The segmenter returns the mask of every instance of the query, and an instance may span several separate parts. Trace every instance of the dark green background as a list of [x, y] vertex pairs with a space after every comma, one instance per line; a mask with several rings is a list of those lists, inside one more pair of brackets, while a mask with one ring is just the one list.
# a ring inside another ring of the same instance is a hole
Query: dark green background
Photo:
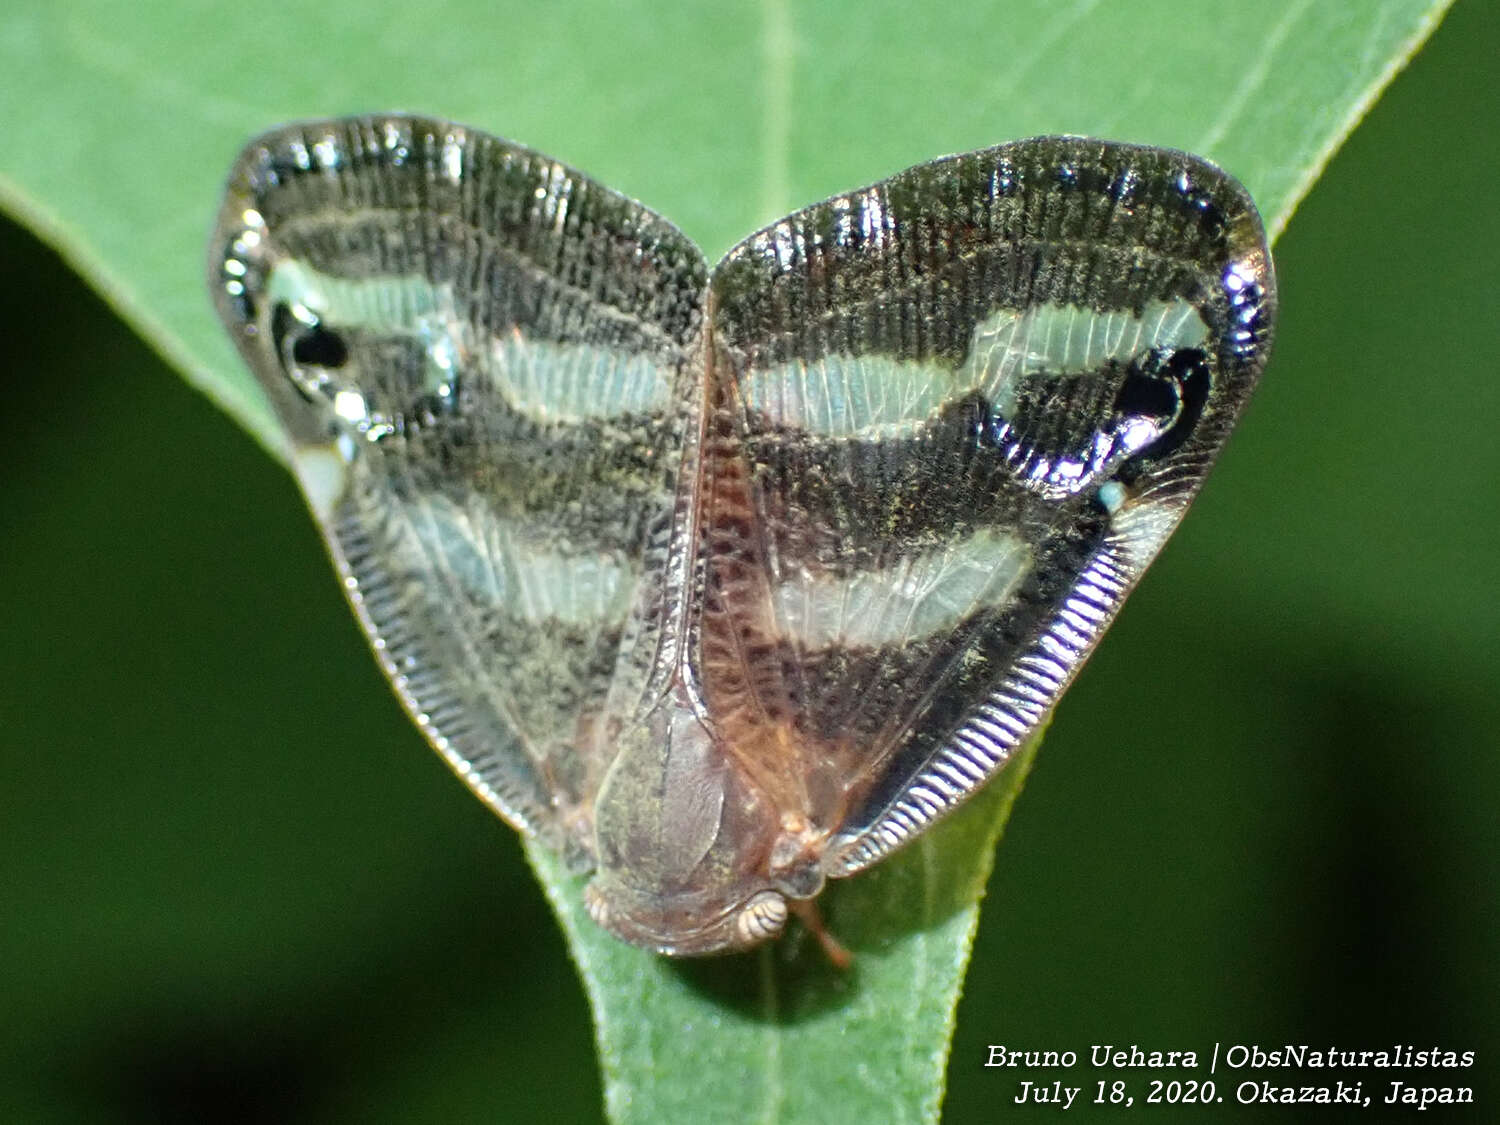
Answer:
[[[1494, 6], [1463, 2], [1332, 165], [1278, 247], [1283, 313], [1279, 345], [1263, 387], [1200, 503], [1064, 704], [1002, 845], [975, 956], [987, 969], [960, 1008], [948, 1117], [964, 1123], [1001, 1117], [1023, 1076], [1090, 1083], [1093, 1072], [1017, 1074], [980, 1068], [987, 1044], [1085, 1051], [1093, 1043], [1208, 1050], [1214, 1042], [1445, 1046], [1479, 1051], [1478, 1066], [1453, 1078], [1477, 1087], [1482, 1120], [1495, 1116], [1500, 762], [1500, 173], [1491, 136], [1499, 23]], [[586, 1005], [513, 836], [462, 789], [404, 720], [365, 651], [289, 478], [227, 420], [183, 385], [28, 234], [3, 228], [7, 354], [0, 557], [0, 1119], [26, 1121], [597, 1120], [599, 1098]], [[1202, 1119], [1206, 1111], [1136, 1108], [1129, 1119]]]

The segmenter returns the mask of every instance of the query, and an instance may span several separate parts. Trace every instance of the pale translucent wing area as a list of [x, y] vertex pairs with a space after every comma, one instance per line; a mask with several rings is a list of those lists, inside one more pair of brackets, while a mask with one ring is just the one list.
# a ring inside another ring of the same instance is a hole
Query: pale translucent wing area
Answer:
[[798, 761], [805, 791], [788, 795], [829, 839], [826, 871], [845, 875], [874, 861], [976, 790], [1045, 717], [1191, 499], [1254, 385], [1270, 347], [1275, 286], [1259, 220], [1243, 190], [1215, 167], [1182, 153], [1079, 139], [1041, 138], [921, 165], [875, 186], [802, 210], [742, 243], [716, 268], [711, 287], [711, 412], [702, 499], [704, 618], [696, 657], [710, 707], [750, 731], [739, 743]]
[[535, 152], [462, 127], [423, 118], [387, 116], [304, 123], [279, 130], [249, 144], [233, 171], [211, 250], [210, 281], [219, 311], [291, 434], [296, 469], [327, 537], [351, 599], [398, 694], [438, 749], [477, 792], [514, 823], [565, 846], [586, 833], [577, 820], [598, 785], [611, 730], [637, 708], [674, 620], [673, 576], [682, 574], [679, 492], [696, 429], [705, 266], [698, 250], [675, 228], [628, 199]]

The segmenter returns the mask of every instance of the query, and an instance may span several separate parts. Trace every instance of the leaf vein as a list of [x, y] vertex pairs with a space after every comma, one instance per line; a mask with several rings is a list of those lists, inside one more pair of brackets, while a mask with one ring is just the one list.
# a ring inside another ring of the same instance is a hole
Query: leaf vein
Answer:
[[1192, 148], [1196, 151], [1210, 156], [1242, 114], [1253, 96], [1265, 83], [1270, 74], [1272, 63], [1280, 47], [1311, 6], [1311, 0], [1295, 0], [1287, 8], [1268, 34], [1260, 54], [1253, 65], [1246, 70], [1240, 82], [1231, 94], [1218, 118]]

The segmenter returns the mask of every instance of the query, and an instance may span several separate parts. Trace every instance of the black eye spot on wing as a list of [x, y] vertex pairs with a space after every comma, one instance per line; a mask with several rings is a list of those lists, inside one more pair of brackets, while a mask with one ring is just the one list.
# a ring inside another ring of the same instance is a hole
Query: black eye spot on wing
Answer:
[[297, 364], [332, 368], [342, 367], [348, 360], [348, 348], [342, 336], [319, 325], [299, 335], [292, 345], [292, 357]]
[[1171, 420], [1176, 415], [1180, 400], [1177, 384], [1154, 363], [1139, 365], [1131, 363], [1114, 402], [1114, 413], [1118, 416], [1145, 416]]
[[1200, 418], [1211, 388], [1211, 377], [1205, 353], [1197, 348], [1184, 348], [1168, 353], [1157, 353], [1137, 371], [1133, 370], [1122, 385], [1116, 403], [1116, 410], [1122, 414], [1144, 414], [1171, 418], [1170, 423], [1160, 435], [1131, 459], [1130, 466], [1163, 457], [1178, 449], [1191, 434]]
[[271, 333], [276, 352], [283, 366], [299, 385], [304, 381], [300, 374], [303, 368], [337, 369], [345, 365], [350, 357], [344, 336], [323, 326], [316, 316], [301, 306], [294, 308], [286, 302], [279, 302], [273, 310], [271, 320]]

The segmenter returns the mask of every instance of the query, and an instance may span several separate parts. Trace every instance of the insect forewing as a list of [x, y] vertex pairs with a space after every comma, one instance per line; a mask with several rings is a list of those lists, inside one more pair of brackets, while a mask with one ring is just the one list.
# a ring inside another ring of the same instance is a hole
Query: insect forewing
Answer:
[[292, 457], [361, 621], [404, 704], [458, 773], [507, 818], [560, 846], [607, 763], [578, 749], [607, 745], [612, 728], [639, 706], [661, 649], [671, 643], [681, 591], [685, 479], [696, 440], [701, 381], [701, 307], [707, 272], [700, 253], [675, 227], [615, 192], [538, 153], [452, 124], [404, 115], [299, 123], [252, 141], [234, 167], [211, 247], [210, 280], [218, 310], [290, 435]]
[[794, 747], [814, 821], [833, 831], [823, 869], [832, 876], [859, 871], [911, 837], [983, 784], [1046, 715], [1190, 502], [1257, 380], [1270, 346], [1275, 286], [1259, 218], [1243, 189], [1213, 165], [1182, 153], [1074, 138], [1040, 138], [919, 165], [886, 181], [800, 211], [744, 241], [716, 269], [710, 286], [711, 390], [704, 468], [704, 527], [723, 526], [703, 565], [707, 618], [697, 660], [710, 708], [794, 732], [769, 744]]

